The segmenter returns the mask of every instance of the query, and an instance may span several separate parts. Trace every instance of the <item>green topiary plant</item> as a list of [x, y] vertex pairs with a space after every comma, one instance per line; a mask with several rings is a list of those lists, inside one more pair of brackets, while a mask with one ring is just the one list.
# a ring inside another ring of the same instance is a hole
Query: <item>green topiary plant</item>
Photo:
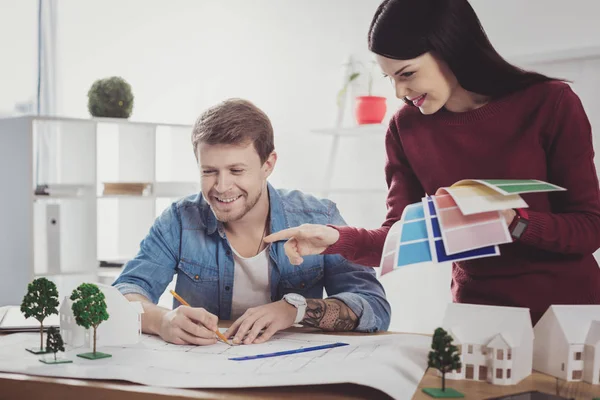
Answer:
[[134, 99], [130, 84], [126, 82], [123, 78], [116, 76], [100, 79], [94, 82], [88, 92], [88, 110], [93, 117], [98, 117], [129, 118], [133, 109]]

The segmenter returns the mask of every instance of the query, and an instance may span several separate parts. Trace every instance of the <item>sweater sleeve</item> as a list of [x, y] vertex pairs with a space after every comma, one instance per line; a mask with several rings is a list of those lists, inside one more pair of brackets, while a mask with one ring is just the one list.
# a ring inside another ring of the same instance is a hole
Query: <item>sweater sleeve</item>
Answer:
[[380, 228], [371, 230], [346, 226], [332, 226], [340, 232], [339, 240], [333, 245], [326, 249], [323, 254], [340, 254], [349, 261], [366, 266], [379, 266], [385, 240], [387, 233], [392, 225], [401, 218], [402, 212], [407, 205], [420, 201], [424, 194], [424, 190], [413, 171], [407, 159], [399, 137], [397, 121], [400, 116], [396, 115], [390, 122], [385, 138], [386, 156], [385, 172], [388, 191], [386, 202], [387, 210], [386, 220]]
[[600, 247], [600, 190], [594, 160], [591, 126], [580, 100], [570, 87], [566, 86], [557, 102], [553, 125], [549, 131], [550, 137], [546, 145], [549, 181], [567, 189], [567, 191], [550, 193], [552, 212], [543, 212], [529, 211], [529, 227], [519, 240], [525, 244], [547, 251], [566, 254], [591, 254]]

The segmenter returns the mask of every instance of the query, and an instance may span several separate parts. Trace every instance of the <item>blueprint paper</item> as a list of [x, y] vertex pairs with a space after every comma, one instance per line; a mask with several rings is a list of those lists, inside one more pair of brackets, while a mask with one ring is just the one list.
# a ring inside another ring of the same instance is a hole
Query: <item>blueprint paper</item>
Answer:
[[[120, 347], [100, 347], [98, 351], [109, 353], [113, 357], [99, 360], [86, 360], [75, 355], [90, 350], [86, 348], [67, 349], [63, 357], [73, 360], [71, 364], [47, 365], [39, 362], [39, 356], [27, 352], [25, 348], [39, 345], [39, 335], [32, 333], [18, 333], [0, 337], [0, 371], [34, 375], [92, 379], [119, 379], [152, 386], [187, 388], [232, 388], [354, 383], [378, 389], [397, 399], [412, 398], [425, 371], [431, 338], [427, 336], [402, 334], [369, 336], [342, 336], [279, 332], [267, 343], [253, 345], [231, 346], [221, 343], [209, 346], [180, 346], [166, 343], [156, 336], [144, 335], [138, 344]], [[343, 342], [350, 345], [320, 351], [308, 352], [285, 356], [245, 361], [232, 361], [227, 358], [238, 355], [249, 355], [330, 343]]]

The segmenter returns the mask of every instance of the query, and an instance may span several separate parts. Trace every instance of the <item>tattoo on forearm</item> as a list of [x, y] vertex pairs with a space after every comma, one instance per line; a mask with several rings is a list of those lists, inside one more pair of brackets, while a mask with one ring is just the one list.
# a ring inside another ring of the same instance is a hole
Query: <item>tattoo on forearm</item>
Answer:
[[301, 323], [302, 325], [316, 327], [328, 331], [351, 331], [355, 329], [358, 324], [358, 318], [352, 310], [343, 302], [337, 299], [307, 299], [307, 307], [305, 317]]

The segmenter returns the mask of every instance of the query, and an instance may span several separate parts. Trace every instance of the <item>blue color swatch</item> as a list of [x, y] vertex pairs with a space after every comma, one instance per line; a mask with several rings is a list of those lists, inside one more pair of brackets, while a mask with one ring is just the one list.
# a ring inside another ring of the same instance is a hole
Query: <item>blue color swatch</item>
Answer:
[[423, 207], [421, 202], [413, 204], [407, 206], [405, 211], [404, 220], [405, 221], [410, 221], [418, 219], [424, 219], [425, 217]]
[[419, 221], [408, 222], [402, 225], [401, 241], [402, 243], [412, 241], [419, 240], [428, 239], [428, 234], [426, 224], [424, 219]]
[[458, 253], [448, 256], [445, 251], [443, 241], [441, 240], [436, 240], [435, 245], [437, 256], [438, 262], [442, 262], [449, 261], [458, 260], [476, 257], [488, 256], [492, 256], [497, 254], [496, 250], [496, 246], [489, 246], [467, 251]]
[[398, 258], [398, 267], [423, 262], [432, 261], [432, 259], [428, 240], [407, 244], [401, 244], [399, 249]]

